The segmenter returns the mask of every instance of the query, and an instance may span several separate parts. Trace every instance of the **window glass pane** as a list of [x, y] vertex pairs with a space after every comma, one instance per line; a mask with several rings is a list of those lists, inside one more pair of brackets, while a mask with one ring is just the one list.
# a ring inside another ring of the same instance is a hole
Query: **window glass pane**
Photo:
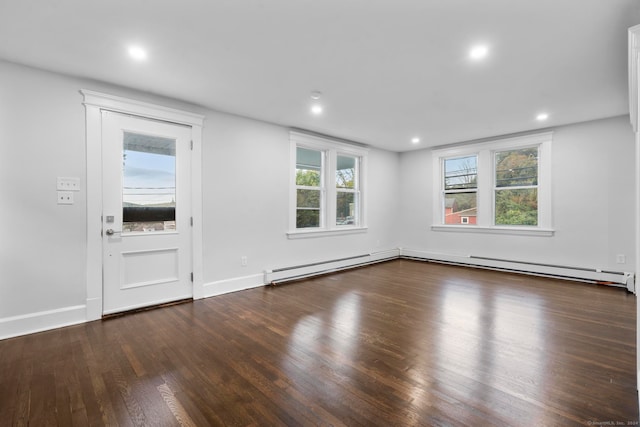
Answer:
[[527, 225], [538, 226], [538, 211], [537, 188], [530, 188], [528, 189], [515, 189], [497, 190], [495, 195], [496, 199], [495, 204], [495, 221], [496, 225]]
[[352, 225], [356, 224], [356, 193], [350, 192], [338, 192], [337, 194], [336, 221], [336, 225]]
[[336, 182], [336, 188], [346, 188], [353, 189], [355, 188], [356, 170], [356, 158], [337, 155]]
[[123, 232], [135, 232], [175, 230], [176, 194], [176, 167], [175, 140], [167, 138], [124, 132], [123, 146]]
[[458, 224], [473, 225], [477, 223], [477, 192], [469, 192], [467, 193], [455, 193], [445, 194], [444, 219], [444, 224]]
[[320, 214], [321, 192], [318, 190], [310, 190], [298, 189], [297, 192], [296, 228], [320, 227]]
[[297, 209], [296, 214], [296, 228], [303, 228], [320, 227], [320, 210], [301, 209]]
[[320, 187], [321, 179], [322, 153], [323, 152], [299, 147], [296, 147], [296, 185]]
[[445, 190], [477, 188], [477, 156], [471, 156], [456, 158], [449, 158], [444, 160], [444, 184]]
[[297, 189], [297, 208], [311, 208], [320, 209], [320, 196], [321, 194], [319, 190], [315, 190]]
[[537, 185], [538, 181], [538, 147], [497, 152], [496, 155], [496, 187], [503, 187], [524, 186]]

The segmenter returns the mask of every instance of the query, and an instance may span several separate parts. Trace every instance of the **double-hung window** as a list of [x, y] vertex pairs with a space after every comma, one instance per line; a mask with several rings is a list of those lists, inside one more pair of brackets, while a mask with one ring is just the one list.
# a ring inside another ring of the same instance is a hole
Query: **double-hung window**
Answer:
[[319, 227], [322, 222], [325, 201], [323, 195], [325, 191], [323, 183], [325, 178], [323, 173], [324, 159], [324, 155], [323, 151], [310, 149], [302, 147], [296, 147], [296, 173], [295, 177], [296, 193], [296, 228], [310, 228]]
[[444, 175], [443, 184], [444, 206], [443, 218], [444, 224], [476, 224], [477, 208], [477, 191], [478, 187], [477, 178], [477, 155], [474, 154], [461, 157], [445, 158], [443, 161]]
[[291, 153], [293, 168], [292, 178], [290, 230], [288, 234], [290, 238], [326, 234], [362, 231], [366, 229], [364, 213], [364, 174], [367, 150], [362, 147], [297, 132], [291, 132]]
[[550, 183], [552, 134], [548, 132], [518, 137], [433, 150], [434, 190], [434, 230], [490, 232], [522, 234], [552, 234], [551, 223], [551, 204]]
[[500, 151], [495, 152], [495, 167], [494, 171], [495, 179], [494, 197], [495, 207], [495, 225], [515, 225], [538, 226], [538, 168], [539, 146], [525, 148]]
[[337, 154], [337, 158], [335, 176], [336, 198], [336, 225], [358, 225], [360, 218], [360, 206], [359, 171], [360, 157]]

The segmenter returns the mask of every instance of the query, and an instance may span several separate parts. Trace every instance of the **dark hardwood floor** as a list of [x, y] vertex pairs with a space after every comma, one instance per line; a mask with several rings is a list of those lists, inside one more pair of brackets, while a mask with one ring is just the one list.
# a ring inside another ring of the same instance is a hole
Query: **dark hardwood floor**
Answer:
[[636, 425], [638, 420], [635, 343], [635, 297], [624, 290], [594, 285], [403, 260], [399, 260], [275, 287], [265, 287], [51, 331], [0, 341], [0, 425], [93, 425], [274, 426], [278, 425], [417, 426], [507, 426]]

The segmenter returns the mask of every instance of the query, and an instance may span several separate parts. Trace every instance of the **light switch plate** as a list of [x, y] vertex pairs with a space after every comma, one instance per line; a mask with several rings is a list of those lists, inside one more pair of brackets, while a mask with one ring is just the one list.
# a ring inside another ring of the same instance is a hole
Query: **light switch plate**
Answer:
[[76, 177], [57, 177], [57, 190], [62, 191], [80, 191], [80, 179]]

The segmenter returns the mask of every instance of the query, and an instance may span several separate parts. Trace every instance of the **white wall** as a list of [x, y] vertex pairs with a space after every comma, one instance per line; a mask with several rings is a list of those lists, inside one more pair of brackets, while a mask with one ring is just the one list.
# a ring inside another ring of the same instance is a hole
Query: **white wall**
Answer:
[[[553, 217], [556, 234], [552, 237], [522, 237], [431, 232], [432, 177], [430, 149], [400, 154], [371, 149], [368, 161], [368, 233], [294, 240], [287, 239], [289, 180], [289, 136], [286, 128], [101, 83], [51, 73], [0, 61], [0, 223], [4, 227], [0, 243], [0, 338], [83, 321], [86, 296], [86, 193], [85, 112], [79, 89], [88, 89], [205, 114], [203, 142], [203, 248], [204, 280], [208, 295], [261, 284], [263, 270], [350, 256], [400, 247], [456, 254], [469, 254], [619, 270], [633, 271], [634, 139], [626, 116], [556, 128], [553, 145]], [[71, 207], [56, 204], [56, 180], [58, 176], [80, 177], [81, 187]], [[627, 266], [616, 265], [615, 254], [626, 254]], [[240, 256], [248, 257], [248, 266], [241, 266]]]
[[[556, 235], [549, 237], [513, 236], [432, 231], [430, 227], [434, 222], [432, 207], [433, 183], [431, 150], [403, 153], [401, 157], [401, 218], [404, 225], [401, 235], [401, 243], [403, 247], [422, 251], [464, 256], [470, 255], [620, 271], [635, 271], [634, 258], [634, 139], [628, 117], [624, 116], [554, 128], [552, 152], [552, 174], [553, 226]], [[616, 264], [616, 254], [625, 254], [626, 265]]]
[[[398, 176], [399, 154], [372, 149], [368, 158], [368, 188], [367, 192], [368, 232], [363, 234], [289, 240], [286, 235], [289, 221], [289, 187], [290, 173], [289, 134], [286, 128], [219, 113], [210, 113], [207, 118], [204, 131], [203, 203], [205, 212], [204, 233], [204, 251], [205, 281], [215, 282], [236, 277], [262, 275], [263, 270], [356, 255], [397, 247], [397, 207], [399, 200], [396, 189]], [[248, 257], [248, 266], [241, 266], [241, 256]]]
[[75, 194], [75, 204], [70, 206], [56, 205], [56, 176], [85, 177], [84, 110], [78, 84], [72, 79], [0, 62], [0, 205], [0, 222], [2, 229], [0, 240], [0, 318], [85, 304], [85, 259], [86, 199], [84, 190]]
[[[79, 89], [88, 89], [186, 110], [205, 115], [203, 142], [203, 223], [204, 279], [210, 294], [260, 284], [264, 269], [290, 266], [298, 263], [332, 259], [397, 247], [399, 197], [397, 191], [399, 154], [372, 149], [369, 156], [368, 233], [299, 240], [287, 240], [289, 177], [289, 136], [286, 128], [236, 116], [216, 112], [180, 102], [87, 80], [60, 75], [0, 61], [0, 198], [0, 223], [4, 226], [0, 242], [0, 338], [41, 329], [83, 321], [86, 298], [86, 190], [85, 111]], [[75, 204], [71, 206], [56, 205], [56, 180], [58, 176], [80, 177], [81, 191], [75, 193]], [[248, 256], [246, 268], [240, 265], [240, 256]]]

